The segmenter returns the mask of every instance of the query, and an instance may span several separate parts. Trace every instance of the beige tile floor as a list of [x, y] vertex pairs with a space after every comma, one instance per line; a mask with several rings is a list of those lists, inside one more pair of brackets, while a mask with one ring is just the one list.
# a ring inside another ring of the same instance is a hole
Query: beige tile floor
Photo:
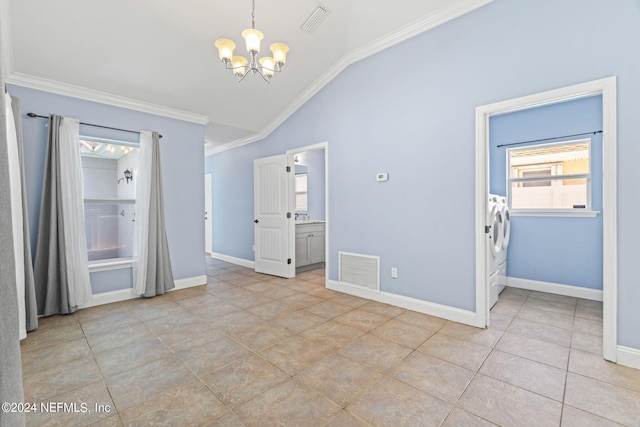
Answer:
[[[22, 342], [25, 397], [28, 402], [49, 402], [61, 412], [28, 414], [27, 424], [41, 426], [201, 425], [218, 426], [575, 426], [640, 426], [640, 372], [603, 361], [600, 355], [602, 346], [602, 304], [573, 298], [507, 288], [492, 311], [492, 328], [483, 330], [324, 289], [323, 270], [308, 271], [288, 280], [258, 274], [248, 269], [213, 260], [207, 260], [208, 284], [149, 299], [139, 299], [81, 310], [72, 315], [41, 319], [41, 327]], [[64, 411], [63, 403], [76, 405], [76, 412]]]

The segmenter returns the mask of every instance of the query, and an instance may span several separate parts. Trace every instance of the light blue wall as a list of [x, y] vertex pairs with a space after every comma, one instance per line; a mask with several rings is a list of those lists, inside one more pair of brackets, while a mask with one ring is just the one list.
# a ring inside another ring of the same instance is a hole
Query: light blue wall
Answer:
[[[346, 69], [264, 140], [213, 156], [206, 160], [214, 175], [214, 248], [218, 252], [251, 260], [253, 239], [253, 159], [324, 141], [329, 141], [329, 279], [336, 279], [338, 250], [381, 256], [381, 290], [469, 310], [475, 309], [475, 121], [475, 110], [477, 106], [614, 75], [618, 76], [618, 248], [619, 344], [640, 349], [640, 311], [636, 310], [640, 295], [637, 279], [640, 275], [640, 233], [637, 161], [640, 157], [640, 103], [640, 57], [637, 53], [637, 42], [640, 38], [640, 3], [635, 0], [536, 0], [497, 0], [491, 4], [359, 62]], [[389, 172], [390, 180], [384, 184], [375, 182], [375, 172]], [[389, 267], [398, 266], [399, 279], [390, 279]]]
[[[84, 122], [134, 130], [158, 130], [162, 135], [161, 148], [166, 226], [174, 279], [180, 279], [204, 275], [204, 228], [203, 171], [203, 150], [204, 126], [144, 113], [21, 87], [8, 85], [10, 94], [22, 99], [26, 182], [32, 247], [35, 255], [47, 138], [47, 120], [23, 116], [29, 111], [45, 116], [51, 113], [77, 118]], [[95, 273], [91, 274], [94, 293], [109, 291], [131, 287], [131, 274], [130, 269]], [[80, 126], [80, 133], [84, 135], [137, 142], [138, 135], [86, 126]]]
[[[508, 252], [507, 276], [596, 289], [602, 289], [603, 278], [602, 249], [602, 214], [594, 218], [558, 217], [533, 217], [511, 216], [511, 236]], [[503, 144], [602, 130], [602, 96], [588, 98], [496, 116], [490, 118], [490, 193], [506, 196], [506, 152], [508, 147], [497, 147]], [[602, 211], [602, 134], [578, 137], [591, 139], [592, 195], [592, 210]], [[570, 137], [552, 140], [557, 142], [579, 139]], [[542, 143], [536, 142], [516, 146], [523, 147]]]

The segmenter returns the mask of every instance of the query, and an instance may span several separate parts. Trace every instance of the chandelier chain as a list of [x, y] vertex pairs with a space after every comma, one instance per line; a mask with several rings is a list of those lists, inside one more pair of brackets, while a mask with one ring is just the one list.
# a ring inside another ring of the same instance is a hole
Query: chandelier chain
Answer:
[[252, 0], [252, 29], [255, 29], [255, 0]]

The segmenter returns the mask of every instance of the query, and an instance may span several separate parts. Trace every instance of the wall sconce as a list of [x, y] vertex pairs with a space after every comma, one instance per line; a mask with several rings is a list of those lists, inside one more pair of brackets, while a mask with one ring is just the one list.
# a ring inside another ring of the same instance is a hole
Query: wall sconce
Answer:
[[128, 169], [124, 171], [124, 177], [126, 178], [127, 184], [128, 184], [130, 180], [133, 180], [132, 172]]

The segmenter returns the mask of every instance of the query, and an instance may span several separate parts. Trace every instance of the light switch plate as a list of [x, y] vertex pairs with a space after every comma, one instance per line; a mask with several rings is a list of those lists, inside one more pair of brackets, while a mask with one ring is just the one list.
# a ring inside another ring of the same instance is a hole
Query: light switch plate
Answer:
[[388, 181], [389, 177], [389, 174], [385, 172], [381, 172], [376, 174], [376, 180], [379, 182], [383, 182]]

